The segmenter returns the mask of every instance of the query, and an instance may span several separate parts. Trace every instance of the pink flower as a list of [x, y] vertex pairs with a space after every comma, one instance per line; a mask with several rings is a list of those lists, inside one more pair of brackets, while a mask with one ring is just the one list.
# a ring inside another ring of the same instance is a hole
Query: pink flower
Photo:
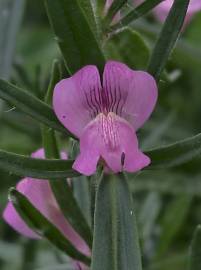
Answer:
[[[165, 0], [157, 6], [155, 8], [153, 11], [155, 15], [158, 19], [159, 21], [164, 22], [168, 14], [173, 3], [173, 0]], [[200, 11], [201, 11], [201, 0], [190, 0], [189, 6], [188, 9], [185, 20], [185, 24], [187, 24], [190, 20], [194, 14]], [[137, 0], [136, 2], [139, 4], [143, 2], [142, 0]]]
[[[105, 7], [105, 13], [107, 13], [108, 9], [109, 9], [113, 2], [113, 0], [106, 0]], [[117, 13], [114, 17], [112, 21], [112, 23], [116, 23], [120, 18], [120, 12], [117, 12]]]
[[[89, 253], [89, 249], [84, 241], [74, 230], [65, 218], [62, 213], [57, 203], [47, 180], [43, 180], [28, 178], [23, 178], [17, 185], [17, 190], [24, 194], [35, 207], [50, 221], [60, 230], [63, 234], [78, 250], [86, 255], [90, 254]], [[27, 237], [34, 239], [40, 239], [40, 236], [29, 228], [20, 216], [19, 216], [11, 202], [9, 202], [6, 207], [4, 211], [3, 216], [4, 220], [14, 229], [18, 232]], [[44, 158], [44, 149], [40, 149], [33, 153], [31, 157], [38, 158]], [[83, 265], [78, 262], [74, 262], [75, 265], [81, 267], [77, 269], [85, 269]], [[66, 159], [67, 155], [64, 153], [62, 153], [62, 158]]]
[[113, 2], [113, 0], [106, 0], [105, 7], [106, 10], [108, 10]]
[[146, 72], [132, 70], [124, 64], [113, 61], [108, 61], [105, 67], [102, 78], [102, 83], [96, 66], [86, 66], [69, 78], [61, 81], [55, 87], [53, 98], [53, 104], [54, 110], [58, 118], [64, 126], [80, 139], [80, 153], [73, 165], [73, 168], [83, 174], [88, 175], [95, 173], [97, 164], [101, 158], [109, 169], [116, 173], [124, 170], [130, 172], [135, 172], [150, 164], [150, 159], [139, 150], [136, 132], [144, 123], [149, 117], [155, 105], [157, 98], [157, 87], [154, 78]]

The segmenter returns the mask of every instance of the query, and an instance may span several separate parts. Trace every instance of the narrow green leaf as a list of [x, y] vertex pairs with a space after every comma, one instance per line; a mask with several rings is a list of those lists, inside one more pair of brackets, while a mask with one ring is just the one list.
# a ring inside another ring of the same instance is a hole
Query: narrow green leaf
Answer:
[[61, 77], [62, 72], [61, 67], [59, 60], [55, 59], [53, 62], [52, 67], [50, 80], [47, 92], [45, 99], [45, 103], [46, 103], [51, 106], [52, 104], [53, 91], [56, 84], [58, 82], [62, 79]]
[[200, 270], [201, 268], [201, 225], [198, 225], [194, 233], [193, 238], [190, 249], [189, 260], [189, 270]]
[[175, 120], [175, 112], [172, 112], [163, 119], [163, 121], [157, 122], [157, 123], [155, 127], [156, 128], [152, 128], [148, 135], [147, 135], [143, 141], [142, 140], [141, 146], [143, 149], [147, 149], [153, 147], [154, 144], [155, 146], [157, 142], [164, 136]]
[[93, 7], [92, 5], [92, 1], [90, 0], [78, 0], [78, 4], [80, 5], [81, 9], [83, 9], [85, 17], [88, 21], [90, 27], [95, 35], [96, 36], [98, 37], [99, 32], [98, 25], [96, 23], [96, 19], [94, 13]]
[[78, 173], [72, 169], [72, 167], [74, 160], [62, 160], [56, 159], [58, 160], [38, 159], [32, 158], [0, 150], [0, 168], [3, 170], [9, 171], [9, 172], [20, 176], [24, 176], [42, 179], [58, 179], [70, 177], [74, 177], [79, 176], [79, 173]]
[[114, 17], [117, 13], [124, 5], [129, 0], [114, 0], [109, 8], [103, 21], [103, 22], [106, 27], [109, 26], [112, 21]]
[[33, 229], [36, 233], [45, 238], [60, 250], [65, 253], [72, 258], [83, 262], [88, 265], [90, 264], [90, 259], [83, 254], [76, 250], [74, 247], [62, 233], [51, 223], [28, 201], [26, 197], [16, 190], [17, 189], [11, 188], [9, 194], [9, 198], [12, 202], [16, 210], [19, 214], [25, 221], [31, 229]]
[[[172, 60], [178, 65], [182, 67], [189, 68], [189, 66], [198, 67], [200, 67], [201, 50], [199, 46], [195, 46], [195, 44], [190, 43], [186, 37], [181, 37], [178, 41], [176, 46], [172, 53], [172, 55], [171, 60]], [[148, 22], [143, 21], [139, 21], [135, 23], [135, 29], [144, 34], [150, 38], [151, 44], [155, 39], [156, 37], [159, 33], [159, 29], [158, 25], [152, 25]]]
[[70, 135], [70, 136], [74, 136], [71, 134], [61, 125], [53, 111], [52, 108], [37, 98], [26, 91], [23, 90], [16, 86], [5, 81], [0, 79], [0, 98], [1, 98], [17, 107], [19, 109], [27, 114], [36, 120], [52, 128]]
[[120, 30], [121, 28], [126, 26], [135, 20], [136, 20], [144, 15], [150, 11], [161, 2], [165, 0], [147, 0], [132, 10], [126, 15], [117, 23], [109, 27], [109, 32], [115, 31], [116, 30]]
[[110, 59], [114, 59], [126, 63], [130, 68], [137, 69], [144, 69], [146, 68], [149, 57], [149, 49], [142, 38], [139, 33], [135, 31], [130, 28], [125, 28], [124, 30], [119, 32], [115, 34], [109, 39], [107, 41], [105, 45], [105, 49], [106, 49]]
[[[196, 196], [201, 196], [201, 174], [199, 173], [195, 175], [193, 174], [187, 174], [183, 172], [182, 173], [170, 171], [166, 171], [162, 170], [163, 171], [159, 171], [155, 170], [157, 171], [145, 171], [137, 176], [133, 182], [133, 177], [132, 175], [130, 176], [132, 185], [131, 185], [133, 193], [134, 192], [147, 192], [156, 191], [161, 193], [162, 194], [170, 194], [174, 195], [185, 194]], [[165, 179], [165, 181], [161, 181], [161, 179]], [[199, 162], [197, 166], [198, 167], [199, 166]]]
[[0, 34], [1, 32], [0, 39], [0, 77], [5, 79], [9, 79], [11, 71], [13, 57], [16, 41], [17, 32], [18, 32], [22, 17], [24, 9], [25, 0], [1, 0], [0, 3]]
[[201, 154], [201, 135], [200, 133], [195, 136], [185, 139], [169, 145], [157, 148], [152, 150], [146, 151], [146, 153], [151, 159], [151, 164], [148, 168], [148, 169], [152, 169], [167, 168], [177, 166], [188, 162], [197, 157]]
[[192, 196], [186, 195], [180, 195], [175, 198], [168, 206], [168, 207], [165, 212], [161, 222], [161, 233], [156, 252], [155, 259], [159, 259], [160, 257], [164, 256], [171, 244], [174, 238], [178, 233], [183, 225], [187, 217], [187, 215], [189, 211], [192, 200]]
[[123, 175], [119, 175], [116, 177], [103, 177], [98, 188], [96, 200], [94, 238], [92, 256], [92, 263], [91, 270], [126, 270], [130, 269], [135, 270], [142, 270], [137, 228], [134, 216], [133, 205], [131, 196], [127, 182]]
[[69, 72], [73, 73], [85, 65], [92, 64], [96, 65], [101, 70], [103, 70], [105, 60], [99, 44], [98, 43], [97, 38], [90, 25], [80, 0], [75, 0], [71, 1], [65, 0], [45, 0], [45, 2], [49, 18], [57, 40], [61, 50], [67, 66]]
[[154, 48], [151, 56], [150, 59], [147, 70], [151, 74], [157, 79], [155, 80], [159, 80], [160, 76], [173, 49], [178, 38], [182, 28], [189, 3], [189, 0], [175, 0], [173, 5], [165, 22]]
[[[43, 125], [41, 129], [42, 133], [43, 144], [45, 152], [46, 158], [52, 159], [53, 158], [60, 159], [60, 154], [57, 145], [56, 136], [55, 138], [54, 130], [45, 125]], [[45, 102], [47, 105], [51, 105], [52, 104], [52, 100], [54, 87], [61, 77], [61, 68], [58, 60], [54, 60], [52, 67], [48, 89], [45, 98]]]

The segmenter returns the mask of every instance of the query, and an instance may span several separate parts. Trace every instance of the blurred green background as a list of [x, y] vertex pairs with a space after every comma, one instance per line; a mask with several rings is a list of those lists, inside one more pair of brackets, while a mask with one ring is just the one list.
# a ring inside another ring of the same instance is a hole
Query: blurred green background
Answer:
[[[169, 170], [150, 171], [140, 172], [134, 177], [129, 177], [133, 193], [140, 231], [141, 242], [143, 253], [144, 269], [151, 270], [180, 270], [186, 269], [188, 252], [193, 233], [196, 226], [201, 223], [201, 172], [200, 165], [201, 157], [189, 163]], [[138, 134], [142, 148], [147, 149], [166, 144], [197, 134], [201, 131], [201, 33], [201, 13], [196, 15], [183, 32], [180, 41], [178, 42], [160, 82], [160, 90], [157, 108], [152, 117]], [[44, 97], [50, 75], [51, 63], [54, 58], [60, 58], [60, 54], [53, 34], [50, 28], [44, 6], [42, 1], [8, 0], [0, 0], [0, 76], [20, 86], [40, 98]], [[45, 241], [31, 241], [17, 234], [0, 219], [0, 269], [9, 270], [38, 269], [64, 262], [68, 259], [60, 254], [50, 245]], [[107, 41], [105, 48], [108, 54], [108, 58], [120, 59], [133, 68], [145, 68], [153, 43], [161, 25], [150, 15], [130, 26], [139, 33], [140, 37], [136, 33], [130, 36], [129, 31]], [[11, 105], [0, 101], [0, 148], [9, 151], [27, 155], [41, 147], [40, 129], [37, 123]], [[14, 175], [0, 170], [0, 208], [1, 214], [6, 204], [8, 189], [16, 184], [19, 178]]]

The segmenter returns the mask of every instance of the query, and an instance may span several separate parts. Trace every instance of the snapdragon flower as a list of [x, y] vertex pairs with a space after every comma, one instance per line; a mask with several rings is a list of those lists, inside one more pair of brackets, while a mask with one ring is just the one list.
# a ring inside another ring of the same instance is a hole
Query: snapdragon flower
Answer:
[[101, 161], [105, 164], [106, 168], [115, 173], [123, 171], [136, 172], [149, 165], [150, 161], [149, 157], [142, 153], [139, 148], [136, 132], [145, 122], [149, 117], [152, 112], [157, 100], [157, 87], [154, 78], [146, 72], [132, 70], [124, 64], [116, 61], [108, 61], [105, 66], [101, 81], [100, 75], [96, 66], [90, 65], [84, 67], [69, 78], [61, 80], [55, 87], [53, 97], [53, 108], [58, 118], [64, 126], [80, 140], [80, 152], [73, 165], [74, 169], [85, 175], [91, 175], [95, 173], [98, 162]]

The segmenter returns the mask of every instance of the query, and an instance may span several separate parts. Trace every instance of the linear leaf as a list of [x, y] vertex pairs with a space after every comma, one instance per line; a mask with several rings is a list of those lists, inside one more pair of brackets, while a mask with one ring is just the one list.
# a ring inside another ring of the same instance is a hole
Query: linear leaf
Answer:
[[51, 106], [52, 102], [53, 93], [54, 89], [54, 87], [58, 81], [60, 81], [62, 78], [62, 68], [60, 64], [59, 60], [55, 59], [53, 62], [52, 66], [51, 75], [49, 83], [48, 88], [45, 99], [45, 103]]
[[94, 234], [94, 238], [92, 256], [92, 263], [91, 270], [126, 270], [130, 269], [135, 270], [142, 270], [140, 253], [137, 230], [134, 214], [132, 199], [126, 179], [121, 175], [114, 177], [103, 177], [98, 188], [96, 200]]
[[42, 179], [58, 179], [70, 177], [75, 177], [80, 175], [77, 172], [72, 169], [73, 160], [51, 160], [37, 159], [11, 153], [0, 150], [0, 168], [9, 172], [17, 175], [30, 177]]
[[105, 61], [103, 54], [97, 40], [96, 34], [93, 32], [92, 28], [89, 23], [88, 19], [82, 4], [80, 0], [75, 0], [71, 1], [67, 0], [45, 0], [46, 7], [50, 22], [54, 31], [57, 40], [64, 58], [69, 72], [74, 73], [75, 72], [85, 65], [89, 64], [93, 64], [99, 67], [100, 70], [103, 70], [104, 65]]
[[51, 223], [29, 202], [27, 198], [15, 189], [11, 187], [9, 194], [9, 198], [12, 202], [16, 210], [19, 214], [25, 221], [31, 229], [33, 229], [36, 233], [45, 238], [60, 250], [65, 253], [72, 258], [83, 262], [88, 265], [89, 265], [90, 261], [90, 259], [83, 254], [79, 252], [59, 230]]
[[[193, 175], [191, 174], [189, 175], [185, 173], [172, 172], [168, 171], [161, 170], [163, 171], [145, 171], [137, 176], [133, 182], [133, 177], [131, 174], [130, 178], [132, 185], [132, 191], [135, 192], [149, 191], [148, 192], [154, 191], [163, 194], [173, 194], [171, 195], [186, 194], [196, 196], [201, 196], [201, 181], [200, 183], [201, 175], [199, 174]], [[165, 179], [165, 181], [161, 181], [161, 179]]]
[[117, 23], [109, 27], [109, 32], [117, 30], [119, 31], [121, 28], [126, 26], [135, 20], [136, 20], [144, 15], [150, 11], [161, 2], [165, 0], [147, 0], [132, 10], [126, 15]]
[[106, 27], [109, 26], [112, 21], [114, 17], [117, 13], [124, 5], [125, 3], [126, 5], [127, 0], [114, 0], [110, 6], [108, 10], [104, 19], [104, 22], [103, 22]]
[[[65, 133], [70, 134], [60, 123], [58, 120], [51, 107], [46, 104], [31, 94], [26, 91], [23, 90], [16, 86], [5, 81], [0, 79], [0, 98], [1, 98], [17, 107], [19, 109], [33, 118], [38, 121], [52, 128]], [[69, 135], [72, 136], [74, 135]]]
[[175, 0], [173, 5], [166, 20], [153, 50], [147, 69], [149, 73], [153, 75], [156, 79], [157, 80], [159, 79], [161, 74], [172, 51], [178, 38], [182, 28], [189, 3], [189, 0]]
[[167, 168], [177, 166], [188, 162], [197, 157], [201, 154], [201, 133], [200, 133], [195, 136], [185, 139], [169, 145], [160, 147], [152, 150], [146, 151], [146, 153], [151, 159], [151, 165], [147, 168], [152, 169]]
[[89, 25], [91, 28], [94, 34], [98, 36], [99, 28], [98, 30], [98, 25], [96, 23], [96, 19], [95, 17], [93, 8], [91, 0], [78, 0], [78, 4], [80, 5], [81, 9], [83, 9], [85, 17], [88, 21]]
[[[189, 42], [186, 38], [182, 37], [178, 40], [176, 48], [172, 51], [172, 55], [171, 60], [172, 60], [180, 66], [185, 68], [191, 66], [195, 67], [200, 67], [201, 50], [200, 47], [196, 46], [196, 45]], [[150, 38], [151, 43], [154, 41], [156, 37], [159, 33], [159, 29], [158, 25], [152, 25], [149, 23], [144, 21], [142, 22], [139, 21], [135, 23], [135, 29], [144, 34]]]

